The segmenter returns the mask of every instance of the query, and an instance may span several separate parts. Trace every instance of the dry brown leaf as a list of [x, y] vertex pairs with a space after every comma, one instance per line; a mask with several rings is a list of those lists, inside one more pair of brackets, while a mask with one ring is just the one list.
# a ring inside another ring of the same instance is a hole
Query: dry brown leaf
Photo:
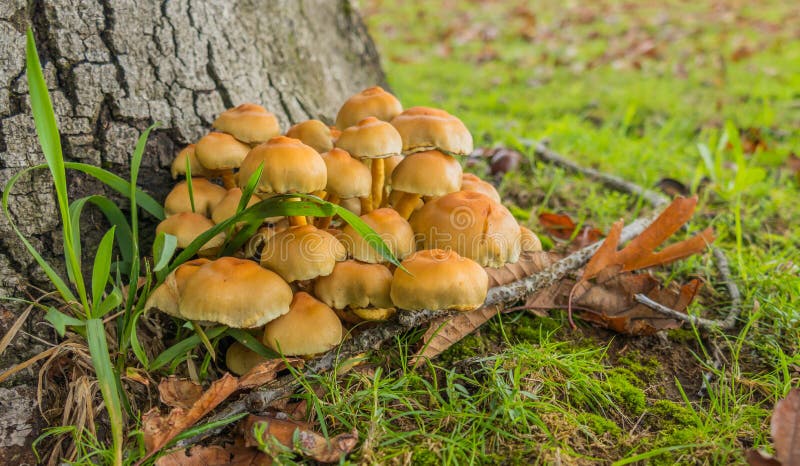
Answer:
[[776, 452], [775, 456], [783, 466], [800, 466], [800, 389], [795, 388], [791, 390], [785, 398], [777, 403], [772, 416], [771, 425], [771, 433]]
[[159, 395], [161, 402], [173, 408], [189, 409], [200, 397], [203, 393], [203, 389], [201, 385], [193, 381], [186, 379], [181, 379], [174, 375], [170, 375], [169, 377], [162, 379], [158, 386]]
[[[502, 306], [490, 306], [433, 321], [424, 335], [422, 341], [422, 347], [413, 359], [413, 364], [416, 366], [426, 359], [432, 359], [471, 333], [498, 313]], [[556, 262], [559, 258], [557, 254], [541, 251], [534, 252], [523, 252], [518, 262], [499, 268], [485, 268], [489, 277], [489, 288], [513, 282], [543, 270]]]
[[275, 379], [280, 371], [286, 370], [288, 366], [296, 368], [302, 368], [304, 364], [304, 360], [297, 358], [288, 358], [286, 359], [271, 359], [261, 363], [256, 366], [239, 378], [239, 389], [252, 389], [263, 385]]
[[226, 373], [223, 377], [213, 382], [209, 388], [188, 409], [180, 408], [175, 408], [167, 415], [161, 415], [157, 407], [142, 415], [142, 427], [147, 455], [138, 464], [142, 463], [172, 440], [177, 435], [193, 425], [200, 419], [212, 410], [238, 389], [238, 382], [236, 378]]
[[[567, 241], [572, 239], [574, 233], [578, 226], [571, 217], [565, 214], [547, 213], [541, 213], [538, 217], [539, 222], [550, 235], [556, 238]], [[602, 239], [603, 235], [601, 231], [588, 225], [583, 225], [580, 231], [577, 233], [572, 241], [573, 246], [580, 248], [593, 243]]]
[[155, 466], [222, 466], [226, 465], [235, 466], [270, 466], [273, 462], [268, 456], [254, 448], [250, 448], [238, 446], [223, 447], [218, 445], [206, 446], [196, 445], [187, 450], [178, 450], [161, 457], [155, 462]]
[[764, 452], [757, 450], [752, 449], [745, 452], [745, 457], [749, 466], [782, 466], [780, 461], [779, 461], [770, 455]]
[[[264, 429], [260, 440], [262, 444], [270, 445], [276, 442], [295, 451], [299, 452], [304, 456], [323, 463], [331, 463], [338, 462], [351, 451], [355, 448], [358, 440], [358, 435], [356, 431], [338, 435], [328, 440], [320, 434], [311, 430], [307, 424], [295, 421], [249, 415], [241, 424], [246, 446], [259, 446], [259, 441], [255, 438], [255, 431], [256, 425]], [[264, 452], [269, 455], [270, 451]]]

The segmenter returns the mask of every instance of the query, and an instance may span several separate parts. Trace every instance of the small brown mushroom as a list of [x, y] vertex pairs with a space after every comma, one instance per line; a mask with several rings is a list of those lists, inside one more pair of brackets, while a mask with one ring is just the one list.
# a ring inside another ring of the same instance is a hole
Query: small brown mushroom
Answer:
[[268, 323], [265, 328], [263, 339], [264, 344], [288, 356], [310, 356], [328, 351], [337, 346], [342, 340], [344, 332], [342, 325], [337, 315], [331, 308], [304, 292], [298, 292], [294, 296], [288, 313]]

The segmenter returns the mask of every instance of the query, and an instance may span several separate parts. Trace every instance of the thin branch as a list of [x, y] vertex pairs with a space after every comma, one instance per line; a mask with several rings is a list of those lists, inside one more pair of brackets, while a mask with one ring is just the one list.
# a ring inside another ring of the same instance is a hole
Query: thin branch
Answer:
[[690, 323], [696, 326], [706, 328], [719, 328], [723, 325], [722, 321], [711, 320], [696, 316], [687, 314], [670, 308], [655, 301], [643, 294], [635, 294], [634, 298], [639, 303], [657, 312], [678, 320]]

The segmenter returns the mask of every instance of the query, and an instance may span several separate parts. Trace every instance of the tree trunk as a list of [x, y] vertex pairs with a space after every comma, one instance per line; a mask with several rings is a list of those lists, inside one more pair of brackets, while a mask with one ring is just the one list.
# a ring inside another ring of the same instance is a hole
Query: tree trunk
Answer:
[[[169, 176], [170, 161], [180, 148], [208, 131], [215, 116], [226, 108], [248, 101], [262, 104], [277, 115], [284, 130], [292, 123], [315, 117], [330, 122], [345, 97], [373, 84], [385, 84], [377, 53], [357, 12], [348, 0], [162, 0], [3, 0], [0, 4], [0, 189], [17, 171], [44, 161], [34, 130], [28, 100], [25, 73], [25, 27], [32, 24], [60, 128], [66, 159], [103, 167], [127, 178], [129, 157], [141, 131], [157, 120], [165, 124], [150, 137], [139, 178], [141, 187], [162, 200], [173, 183]], [[61, 263], [60, 226], [49, 172], [42, 171], [21, 181], [10, 195], [11, 210], [21, 230], [50, 262]], [[0, 464], [33, 462], [28, 455], [32, 432], [37, 430], [30, 380], [31, 372], [0, 391], [0, 440]], [[47, 287], [44, 275], [20, 243], [4, 216], [0, 218], [0, 298], [18, 295], [29, 285]], [[3, 368], [44, 348], [20, 333], [0, 361]], [[97, 182], [68, 172], [71, 198], [104, 191]], [[5, 333], [18, 314], [0, 300], [0, 332]], [[23, 330], [40, 335], [44, 326], [30, 323]]]

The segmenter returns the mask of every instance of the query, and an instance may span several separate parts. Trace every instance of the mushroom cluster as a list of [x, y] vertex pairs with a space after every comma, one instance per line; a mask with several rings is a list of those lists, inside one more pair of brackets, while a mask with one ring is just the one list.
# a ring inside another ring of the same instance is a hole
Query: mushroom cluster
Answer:
[[[240, 206], [244, 187], [261, 171], [249, 206], [275, 195], [312, 194], [353, 212], [377, 233], [403, 267], [395, 267], [352, 226], [340, 218], [266, 217], [262, 226], [235, 257], [217, 257], [225, 240], [224, 233], [210, 239], [198, 252], [199, 257], [176, 268], [152, 294], [146, 306], [180, 318], [248, 329], [266, 345], [288, 356], [310, 356], [330, 350], [342, 342], [346, 328], [366, 322], [384, 320], [401, 310], [428, 309], [470, 311], [482, 306], [489, 288], [486, 267], [500, 267], [517, 261], [522, 251], [542, 249], [536, 234], [518, 224], [492, 185], [463, 170], [457, 158], [471, 154], [474, 140], [460, 119], [439, 108], [415, 107], [404, 109], [396, 97], [377, 86], [350, 97], [340, 109], [332, 127], [318, 120], [299, 122], [282, 135], [276, 116], [259, 105], [247, 103], [223, 112], [213, 123], [214, 130], [179, 152], [172, 165], [173, 178], [192, 176], [178, 183], [165, 199], [166, 218], [156, 230], [176, 236], [178, 248], [183, 248], [214, 225], [230, 219]], [[237, 343], [230, 347], [226, 360], [229, 369], [240, 374], [259, 362], [259, 356]]]

